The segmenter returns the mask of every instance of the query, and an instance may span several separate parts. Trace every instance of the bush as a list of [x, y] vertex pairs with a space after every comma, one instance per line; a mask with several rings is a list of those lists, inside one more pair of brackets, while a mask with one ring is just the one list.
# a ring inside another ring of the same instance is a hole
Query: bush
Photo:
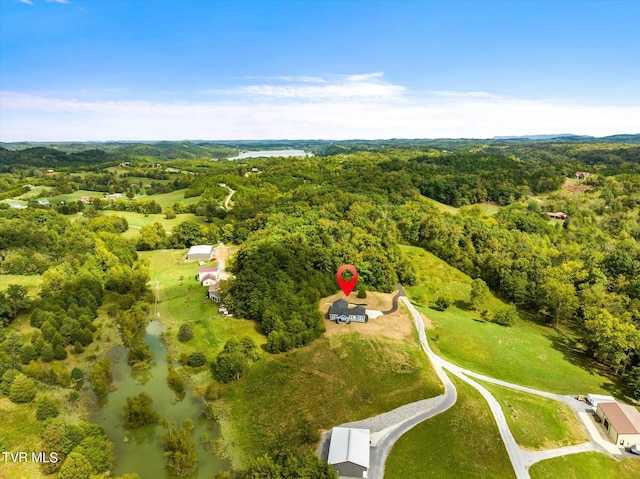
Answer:
[[49, 343], [45, 343], [42, 348], [40, 355], [41, 358], [43, 362], [50, 362], [54, 360], [54, 351], [52, 345]]
[[442, 311], [443, 311], [449, 308], [453, 303], [453, 299], [451, 295], [446, 293], [442, 295], [437, 297], [434, 302], [434, 306], [438, 309]]
[[14, 379], [9, 391], [9, 399], [15, 403], [26, 403], [30, 402], [34, 399], [36, 392], [36, 387], [34, 381], [23, 374], [19, 374]]
[[194, 352], [189, 355], [187, 362], [188, 365], [194, 367], [198, 367], [203, 365], [207, 363], [206, 356], [201, 352]]
[[59, 407], [57, 401], [47, 396], [44, 396], [37, 402], [36, 417], [38, 420], [43, 421], [49, 418], [56, 418], [59, 414]]
[[357, 298], [365, 298], [367, 297], [367, 293], [365, 288], [364, 286], [360, 286], [358, 289]]
[[510, 305], [505, 308], [499, 310], [495, 312], [493, 319], [495, 323], [505, 326], [510, 326], [514, 325], [519, 316], [515, 305]]
[[9, 396], [11, 386], [16, 377], [21, 373], [15, 369], [8, 369], [4, 373], [0, 382], [0, 388], [3, 394]]
[[75, 366], [71, 372], [71, 379], [75, 382], [82, 380], [84, 377], [83, 371], [76, 367]]
[[169, 366], [167, 381], [169, 386], [178, 396], [182, 396], [185, 391], [184, 381], [182, 377], [175, 368]]
[[54, 358], [58, 360], [63, 360], [67, 358], [67, 352], [65, 348], [61, 345], [59, 344], [54, 347]]
[[178, 337], [179, 340], [184, 342], [189, 340], [193, 338], [194, 334], [192, 329], [190, 325], [185, 323], [186, 324], [182, 324], [179, 330]]
[[123, 407], [123, 423], [126, 428], [136, 428], [159, 421], [159, 416], [153, 409], [153, 399], [147, 394], [143, 392], [136, 396], [128, 397], [124, 406]]
[[30, 343], [26, 343], [21, 347], [20, 352], [20, 356], [22, 364], [26, 365], [38, 358], [38, 355], [34, 346]]

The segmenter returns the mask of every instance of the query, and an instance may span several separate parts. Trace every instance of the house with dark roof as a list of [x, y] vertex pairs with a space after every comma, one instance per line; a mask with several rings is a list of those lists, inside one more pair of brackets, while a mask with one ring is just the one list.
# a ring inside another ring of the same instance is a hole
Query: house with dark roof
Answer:
[[368, 318], [365, 307], [362, 305], [358, 305], [350, 308], [348, 302], [342, 299], [339, 299], [333, 302], [329, 310], [329, 319], [338, 323], [345, 323], [347, 324], [351, 322], [367, 322]]
[[634, 406], [613, 402], [598, 403], [596, 412], [610, 437], [616, 445], [628, 446], [636, 444], [640, 444], [640, 413]]

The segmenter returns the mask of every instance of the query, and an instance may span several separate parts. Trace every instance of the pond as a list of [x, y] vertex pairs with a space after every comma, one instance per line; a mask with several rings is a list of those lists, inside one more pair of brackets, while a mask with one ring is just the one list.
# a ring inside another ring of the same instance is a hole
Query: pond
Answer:
[[180, 426], [187, 417], [194, 422], [192, 441], [196, 442], [199, 462], [198, 470], [189, 479], [207, 479], [214, 476], [217, 472], [231, 469], [228, 462], [207, 452], [200, 440], [206, 433], [210, 439], [219, 438], [220, 432], [215, 421], [207, 419], [202, 415], [202, 402], [187, 391], [186, 398], [174, 404], [174, 393], [167, 385], [168, 366], [166, 345], [161, 337], [164, 327], [158, 321], [151, 321], [148, 325], [145, 338], [154, 356], [149, 368], [145, 370], [134, 370], [127, 364], [126, 351], [123, 347], [115, 359], [112, 359], [113, 377], [117, 389], [109, 394], [96, 422], [101, 424], [110, 440], [115, 444], [117, 463], [113, 471], [114, 475], [137, 472], [142, 479], [174, 478], [164, 470], [164, 449], [161, 438], [165, 429], [158, 423], [131, 430], [125, 428], [122, 424], [122, 409], [127, 397], [144, 392], [153, 397], [153, 408], [161, 417]]
[[282, 157], [296, 157], [313, 156], [313, 153], [308, 153], [303, 150], [289, 149], [284, 149], [280, 150], [267, 150], [255, 151], [241, 152], [238, 156], [234, 157], [228, 158], [228, 160], [236, 160], [250, 158], [259, 158]]

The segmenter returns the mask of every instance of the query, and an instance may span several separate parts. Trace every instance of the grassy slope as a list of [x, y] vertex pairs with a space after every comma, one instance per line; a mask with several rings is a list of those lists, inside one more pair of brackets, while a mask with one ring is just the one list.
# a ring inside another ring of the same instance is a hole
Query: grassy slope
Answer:
[[104, 211], [105, 215], [113, 214], [125, 218], [129, 225], [129, 230], [122, 234], [124, 237], [131, 238], [136, 238], [139, 234], [139, 228], [157, 222], [161, 224], [165, 229], [166, 231], [170, 231], [176, 225], [188, 220], [193, 220], [199, 223], [204, 223], [204, 216], [196, 216], [190, 213], [177, 214], [175, 219], [166, 219], [164, 214], [153, 214], [145, 215], [141, 213], [118, 211]]
[[[430, 203], [437, 207], [440, 211], [445, 212], [452, 214], [459, 214], [460, 208], [445, 204], [431, 198], [425, 197]], [[488, 216], [491, 216], [498, 212], [501, 207], [495, 203], [483, 202], [470, 206], [477, 206], [481, 208]]]
[[147, 198], [155, 200], [163, 209], [167, 207], [172, 207], [175, 203], [179, 203], [188, 204], [196, 203], [200, 200], [199, 196], [187, 198], [183, 197], [186, 189], [181, 189], [166, 193], [149, 196], [142, 196], [136, 197], [136, 199]]
[[458, 400], [452, 408], [445, 412], [416, 426], [399, 439], [391, 451], [385, 467], [385, 479], [457, 478], [510, 478], [515, 477], [509, 458], [488, 405], [479, 393], [471, 387], [457, 378], [452, 378], [458, 392]]
[[557, 448], [589, 441], [584, 429], [569, 406], [550, 399], [535, 396], [484, 382], [481, 382], [494, 396], [500, 403], [510, 428], [518, 444], [526, 448], [536, 450]]
[[356, 333], [342, 333], [317, 340], [309, 346], [290, 353], [271, 357], [259, 363], [248, 376], [228, 388], [226, 399], [228, 419], [233, 423], [233, 440], [243, 453], [253, 455], [262, 454], [276, 448], [306, 444], [315, 445], [318, 430], [326, 430], [341, 423], [367, 418], [411, 402], [440, 394], [444, 391], [427, 359], [416, 344], [397, 340], [365, 340]]
[[40, 275], [6, 275], [2, 274], [0, 277], [0, 291], [6, 290], [10, 284], [18, 284], [24, 286], [27, 290], [30, 297], [34, 297], [37, 293], [39, 289], [42, 279]]
[[640, 458], [630, 458], [620, 461], [600, 453], [589, 452], [559, 457], [539, 462], [533, 465], [530, 469], [531, 479], [554, 479], [558, 478], [569, 479], [603, 479], [607, 478], [628, 479], [635, 479], [640, 477]]
[[[469, 309], [470, 278], [433, 255], [419, 248], [403, 246], [402, 250], [417, 267], [419, 279], [416, 286], [406, 288], [411, 300], [433, 323], [434, 329], [429, 331], [432, 347], [443, 356], [461, 366], [497, 378], [528, 386], [560, 393], [610, 393], [615, 387], [609, 379], [598, 374], [597, 364], [568, 346], [564, 337], [553, 329], [530, 320], [522, 320], [512, 327], [505, 327], [481, 321], [478, 314]], [[428, 307], [432, 300], [445, 290], [451, 291], [457, 303], [445, 311], [438, 311]], [[484, 307], [494, 309], [504, 304], [493, 296]]]

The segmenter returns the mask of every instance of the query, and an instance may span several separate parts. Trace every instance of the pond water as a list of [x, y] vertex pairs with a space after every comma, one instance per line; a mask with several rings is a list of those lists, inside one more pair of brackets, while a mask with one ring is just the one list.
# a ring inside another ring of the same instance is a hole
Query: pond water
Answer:
[[205, 450], [200, 439], [205, 433], [210, 438], [218, 438], [220, 433], [215, 421], [206, 419], [202, 414], [202, 402], [188, 392], [183, 400], [173, 404], [174, 393], [167, 385], [168, 366], [166, 345], [160, 337], [163, 330], [161, 323], [153, 321], [148, 324], [145, 339], [149, 344], [154, 357], [149, 368], [145, 370], [134, 370], [127, 364], [125, 348], [112, 360], [113, 378], [117, 389], [109, 394], [97, 420], [103, 427], [109, 439], [115, 444], [117, 461], [113, 475], [136, 472], [144, 479], [174, 478], [164, 470], [164, 449], [161, 438], [164, 433], [163, 427], [158, 423], [131, 430], [126, 429], [122, 424], [122, 409], [127, 397], [144, 392], [153, 397], [153, 408], [160, 416], [180, 426], [187, 417], [193, 420], [195, 426], [191, 440], [197, 443], [199, 465], [198, 469], [189, 479], [208, 479], [220, 471], [229, 469], [229, 463], [211, 454]]
[[288, 157], [313, 156], [313, 153], [308, 153], [303, 150], [287, 149], [281, 150], [267, 150], [255, 151], [241, 152], [238, 156], [234, 157], [228, 158], [228, 160], [237, 160], [249, 158], [258, 158], [281, 157]]

